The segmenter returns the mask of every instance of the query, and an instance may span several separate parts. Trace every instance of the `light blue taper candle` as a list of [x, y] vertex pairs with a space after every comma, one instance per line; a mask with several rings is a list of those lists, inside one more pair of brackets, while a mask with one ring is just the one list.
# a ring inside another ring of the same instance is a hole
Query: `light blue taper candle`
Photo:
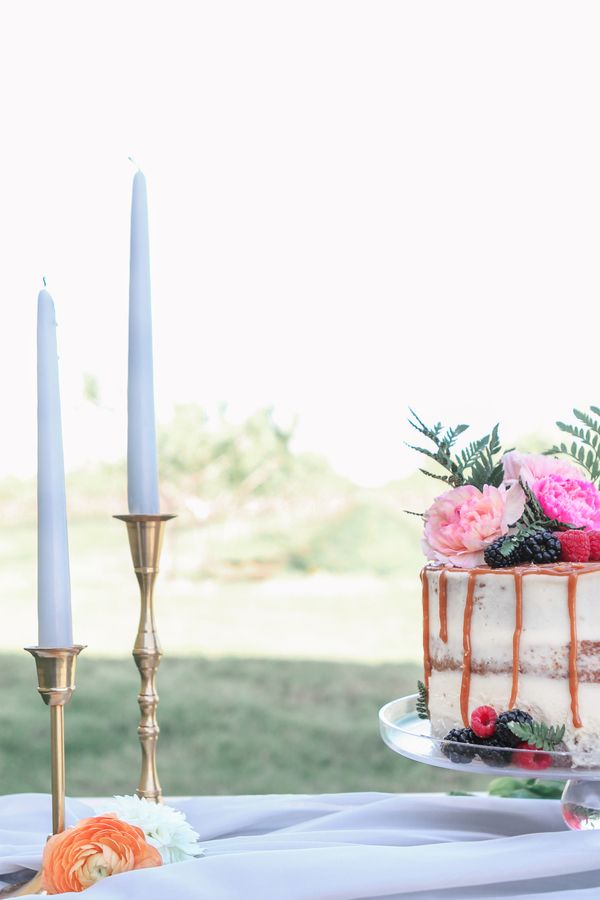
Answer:
[[38, 642], [41, 647], [65, 648], [73, 645], [72, 631], [69, 560], [64, 469], [55, 313], [53, 299], [45, 289], [38, 295], [37, 330], [38, 458], [37, 494], [38, 498]]
[[152, 330], [147, 197], [145, 176], [138, 170], [133, 181], [131, 222], [129, 309], [128, 404], [128, 505], [130, 514], [159, 514], [159, 502], [155, 418], [154, 403]]

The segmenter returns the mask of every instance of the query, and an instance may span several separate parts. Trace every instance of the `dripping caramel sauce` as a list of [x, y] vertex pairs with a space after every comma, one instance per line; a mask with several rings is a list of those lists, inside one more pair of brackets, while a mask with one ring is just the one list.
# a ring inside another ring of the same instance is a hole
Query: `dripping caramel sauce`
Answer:
[[471, 624], [474, 600], [475, 578], [470, 575], [468, 581], [468, 585], [463, 624], [463, 669], [461, 682], [460, 701], [461, 715], [466, 728], [469, 724], [469, 715], [468, 710], [470, 691], [472, 654], [471, 641]]
[[468, 711], [471, 677], [472, 651], [471, 644], [471, 627], [474, 601], [475, 579], [482, 575], [514, 575], [516, 603], [515, 610], [515, 628], [513, 634], [513, 656], [511, 693], [508, 709], [513, 708], [517, 700], [520, 668], [520, 643], [522, 631], [523, 609], [522, 578], [535, 573], [568, 578], [567, 598], [570, 628], [569, 659], [569, 686], [571, 701], [572, 720], [575, 728], [582, 727], [579, 711], [579, 700], [577, 660], [577, 625], [576, 614], [577, 582], [580, 575], [600, 570], [600, 563], [558, 563], [542, 566], [534, 564], [496, 569], [485, 566], [468, 569], [451, 566], [426, 566], [421, 573], [423, 588], [423, 632], [425, 675], [425, 683], [428, 687], [432, 667], [430, 652], [429, 613], [429, 580], [426, 575], [426, 571], [441, 571], [438, 587], [440, 618], [440, 638], [447, 643], [447, 572], [468, 572], [467, 594], [463, 620], [463, 666], [460, 697], [461, 714], [466, 728], [469, 723]]
[[577, 632], [576, 609], [577, 575], [575, 572], [568, 575], [568, 601], [570, 628], [569, 663], [569, 678], [571, 701], [572, 721], [575, 728], [581, 728], [582, 724], [579, 713], [579, 699], [578, 682], [577, 659]]
[[447, 571], [443, 569], [440, 573], [438, 584], [439, 616], [440, 627], [439, 634], [440, 638], [444, 643], [448, 643], [447, 609]]
[[429, 633], [429, 581], [425, 569], [421, 570], [422, 592], [423, 616], [423, 639], [424, 661], [424, 679], [425, 687], [428, 688], [431, 671], [430, 642]]
[[520, 643], [522, 631], [523, 612], [522, 597], [522, 572], [515, 570], [514, 574], [516, 602], [515, 607], [515, 627], [513, 635], [513, 653], [511, 694], [508, 708], [513, 709], [516, 704], [519, 684], [520, 664]]

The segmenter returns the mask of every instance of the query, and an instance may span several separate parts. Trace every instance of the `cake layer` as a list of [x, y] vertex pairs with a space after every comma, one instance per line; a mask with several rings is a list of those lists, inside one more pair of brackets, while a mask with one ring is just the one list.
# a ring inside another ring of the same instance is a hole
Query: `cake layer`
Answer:
[[423, 570], [425, 667], [433, 732], [441, 737], [452, 727], [468, 723], [470, 713], [476, 706], [490, 704], [499, 711], [518, 706], [547, 724], [566, 724], [566, 743], [570, 750], [588, 752], [593, 745], [600, 744], [600, 563], [516, 567], [512, 569], [460, 569], [429, 567]]
[[[528, 712], [538, 721], [551, 725], [566, 725], [564, 742], [573, 759], [573, 764], [583, 766], [600, 765], [600, 684], [580, 684], [578, 701], [582, 727], [577, 729], [573, 724], [571, 712], [571, 697], [567, 679], [551, 679], [536, 675], [521, 675], [515, 706]], [[460, 699], [462, 675], [460, 671], [432, 671], [429, 687], [429, 704], [432, 734], [442, 738], [452, 728], [462, 726]], [[494, 674], [480, 675], [474, 674], [471, 678], [469, 702], [469, 715], [477, 706], [490, 705], [500, 712], [507, 708], [506, 699], [511, 690], [511, 676]]]

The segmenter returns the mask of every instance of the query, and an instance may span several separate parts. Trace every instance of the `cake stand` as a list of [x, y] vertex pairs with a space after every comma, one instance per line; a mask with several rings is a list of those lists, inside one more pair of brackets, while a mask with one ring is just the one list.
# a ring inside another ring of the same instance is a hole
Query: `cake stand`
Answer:
[[[442, 750], [442, 744], [450, 755], [461, 756], [470, 745], [438, 739], [431, 735], [429, 720], [419, 719], [416, 710], [417, 694], [395, 699], [383, 706], [379, 713], [381, 736], [389, 748], [407, 758], [430, 765], [474, 774], [499, 775], [508, 775], [516, 777], [567, 780], [561, 802], [564, 821], [572, 830], [591, 830], [600, 829], [600, 768], [584, 768], [574, 766], [569, 753], [565, 751], [548, 752], [536, 750], [502, 750], [473, 746], [472, 751], [477, 754], [469, 763], [453, 762]], [[530, 767], [532, 762], [541, 764], [539, 769]], [[529, 765], [522, 764], [526, 759]]]

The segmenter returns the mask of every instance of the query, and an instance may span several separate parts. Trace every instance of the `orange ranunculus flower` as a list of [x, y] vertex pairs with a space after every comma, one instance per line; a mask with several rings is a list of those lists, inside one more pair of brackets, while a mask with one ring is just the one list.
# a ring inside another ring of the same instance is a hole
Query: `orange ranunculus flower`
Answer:
[[50, 838], [45, 847], [42, 865], [43, 886], [50, 895], [69, 891], [80, 892], [105, 877], [140, 868], [160, 866], [162, 861], [159, 851], [148, 843], [142, 830], [119, 819], [113, 813], [81, 820], [76, 826]]

